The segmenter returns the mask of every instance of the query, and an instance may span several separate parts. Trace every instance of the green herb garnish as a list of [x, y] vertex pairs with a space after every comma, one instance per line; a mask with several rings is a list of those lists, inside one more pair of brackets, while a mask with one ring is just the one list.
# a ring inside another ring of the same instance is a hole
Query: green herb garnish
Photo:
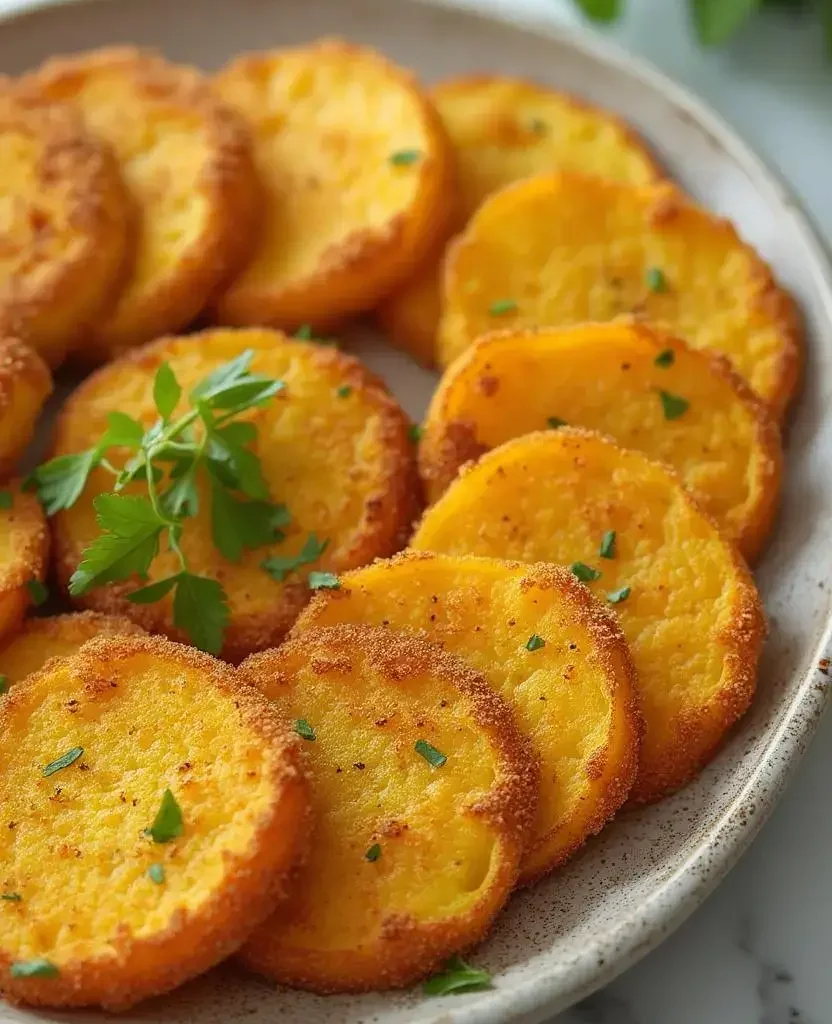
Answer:
[[529, 638], [525, 646], [528, 651], [533, 652], [538, 650], [545, 646], [545, 640], [537, 634], [532, 634]]
[[420, 150], [416, 149], [407, 149], [394, 152], [389, 156], [389, 162], [395, 166], [408, 166], [413, 164], [420, 160], [422, 154]]
[[630, 596], [631, 590], [630, 586], [625, 586], [615, 591], [611, 592], [606, 595], [609, 603], [616, 604], [623, 602]]
[[314, 338], [314, 334], [311, 325], [307, 323], [304, 323], [298, 328], [294, 334], [294, 338], [298, 340], [311, 340]]
[[20, 893], [14, 892], [6, 892], [1, 894], [0, 895], [0, 900], [11, 902], [18, 902], [22, 901], [22, 897]]
[[70, 766], [82, 756], [84, 752], [83, 747], [74, 747], [58, 758], [50, 763], [42, 769], [42, 776], [47, 777], [57, 772]]
[[307, 538], [300, 552], [293, 556], [271, 556], [261, 563], [263, 569], [278, 582], [284, 582], [287, 576], [302, 566], [313, 563], [321, 556], [328, 545], [328, 540], [319, 541], [315, 533], [310, 533]]
[[164, 883], [166, 875], [164, 865], [160, 863], [153, 863], [148, 868], [146, 874], [155, 884], [160, 885]]
[[616, 551], [616, 531], [609, 530], [604, 533], [599, 550], [600, 557], [607, 559], [614, 559]]
[[[245, 551], [283, 540], [280, 528], [290, 521], [285, 506], [271, 504], [259, 458], [251, 447], [257, 436], [256, 425], [238, 417], [269, 402], [283, 387], [283, 382], [251, 372], [254, 352], [249, 350], [219, 366], [189, 392], [183, 414], [173, 419], [184, 393], [169, 363], [157, 368], [153, 383], [153, 396], [159, 418], [147, 429], [123, 412], [109, 413], [105, 432], [94, 447], [76, 454], [63, 455], [38, 467], [30, 479], [45, 510], [50, 516], [77, 503], [93, 470], [100, 467], [114, 476], [112, 491], [99, 494], [93, 502], [100, 535], [87, 547], [68, 587], [75, 598], [107, 583], [138, 578], [146, 581], [154, 559], [162, 547], [171, 550], [179, 562], [179, 571], [129, 594], [135, 603], [153, 603], [173, 592], [173, 623], [198, 647], [215, 654], [222, 649], [228, 614], [226, 593], [219, 581], [191, 573], [180, 542], [189, 518], [198, 514], [200, 499], [199, 477], [209, 485], [212, 537], [219, 552], [230, 561], [238, 561]], [[129, 484], [143, 486], [142, 493], [122, 493]]]
[[46, 602], [49, 596], [47, 587], [40, 581], [35, 579], [31, 579], [25, 583], [32, 602], [37, 608]]
[[491, 976], [487, 970], [475, 968], [466, 963], [460, 956], [455, 955], [444, 964], [442, 971], [429, 978], [423, 985], [423, 992], [427, 995], [436, 996], [480, 990], [490, 987], [491, 981]]
[[647, 270], [645, 278], [647, 286], [652, 293], [662, 293], [668, 291], [668, 284], [667, 279], [663, 271], [657, 267], [652, 267]]
[[0, 695], [4, 694], [8, 691], [9, 687], [8, 678], [4, 675], [0, 675]]
[[365, 852], [365, 859], [370, 862], [374, 862], [380, 858], [382, 850], [380, 844], [375, 843]]
[[690, 403], [685, 399], [660, 389], [659, 394], [665, 419], [671, 421], [679, 418], [687, 411]]
[[532, 133], [539, 135], [547, 134], [548, 129], [548, 125], [546, 121], [539, 117], [534, 117], [529, 122], [529, 128]]
[[675, 361], [675, 352], [671, 349], [665, 349], [657, 355], [654, 361], [655, 365], [662, 368], [666, 368], [672, 365]]
[[441, 767], [446, 763], [447, 757], [425, 740], [421, 739], [416, 741], [414, 749], [421, 756], [433, 767]]
[[13, 506], [13, 496], [11, 492], [7, 490], [0, 490], [0, 509], [5, 510], [10, 510]]
[[309, 741], [315, 741], [316, 737], [316, 734], [314, 729], [306, 719], [297, 719], [294, 724], [294, 730], [302, 739]]
[[335, 590], [340, 588], [340, 582], [337, 576], [330, 572], [311, 571], [308, 576], [308, 585], [311, 590], [328, 589]]
[[50, 961], [44, 958], [37, 958], [26, 961], [19, 961], [12, 963], [10, 970], [11, 977], [16, 978], [32, 978], [36, 977], [45, 978], [53, 978], [59, 976], [60, 972], [57, 966]]
[[575, 562], [570, 567], [573, 574], [580, 581], [586, 583], [595, 581], [601, 578], [602, 572], [591, 567], [582, 562]]
[[548, 427], [555, 429], [568, 425], [566, 421], [555, 416], [550, 416], [552, 417], [548, 417], [547, 422]]
[[166, 788], [163, 794], [160, 806], [152, 825], [148, 831], [155, 844], [164, 844], [182, 835], [184, 828], [184, 823], [181, 809], [170, 789]]
[[353, 390], [351, 386], [347, 385], [342, 385], [336, 390], [337, 397], [341, 398], [345, 398], [350, 396]]
[[496, 301], [491, 304], [488, 310], [489, 314], [493, 316], [500, 316], [508, 314], [518, 309], [518, 303], [511, 299], [501, 299]]

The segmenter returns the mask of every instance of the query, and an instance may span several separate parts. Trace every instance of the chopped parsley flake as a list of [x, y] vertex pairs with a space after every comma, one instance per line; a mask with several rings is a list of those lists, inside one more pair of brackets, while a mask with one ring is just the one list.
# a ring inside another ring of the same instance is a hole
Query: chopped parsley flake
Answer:
[[311, 590], [327, 589], [336, 590], [340, 588], [340, 582], [337, 576], [331, 572], [311, 571], [308, 576], [308, 585]]
[[529, 638], [525, 646], [528, 651], [533, 652], [538, 650], [545, 646], [545, 640], [537, 634], [532, 634]]
[[365, 859], [370, 862], [374, 862], [380, 858], [382, 850], [380, 844], [375, 843], [365, 852]]
[[302, 739], [309, 741], [314, 741], [316, 738], [315, 730], [306, 719], [297, 719], [294, 724], [294, 730]]
[[0, 894], [0, 900], [11, 902], [18, 902], [22, 901], [22, 897], [20, 893], [14, 892], [8, 892]]
[[601, 571], [595, 569], [582, 562], [575, 562], [570, 567], [573, 574], [580, 581], [586, 583], [595, 581], [601, 578], [602, 574]]
[[547, 422], [548, 427], [555, 429], [568, 425], [566, 421], [555, 416], [550, 416], [552, 417], [548, 417]]
[[409, 428], [408, 434], [410, 442], [415, 444], [421, 441], [424, 431], [424, 427], [420, 424], [412, 424]]
[[616, 531], [609, 530], [604, 533], [599, 550], [600, 557], [607, 559], [614, 559], [616, 551]]
[[672, 365], [675, 361], [675, 352], [671, 349], [665, 349], [657, 355], [654, 361], [655, 365], [662, 368], [666, 368]]
[[669, 421], [675, 420], [681, 417], [687, 410], [690, 404], [686, 399], [672, 394], [661, 389], [659, 392], [665, 419]]
[[164, 865], [160, 863], [153, 863], [148, 868], [146, 874], [155, 884], [160, 885], [164, 883], [166, 875]]
[[625, 586], [617, 590], [607, 594], [607, 599], [610, 604], [617, 604], [623, 602], [630, 596], [631, 590], [630, 586]]
[[167, 788], [163, 794], [159, 809], [149, 832], [154, 843], [161, 844], [166, 843], [182, 835], [184, 827], [182, 811], [171, 790]]
[[352, 387], [348, 385], [342, 385], [336, 390], [337, 397], [342, 398], [346, 398], [350, 396], [352, 392]]
[[481, 990], [489, 987], [491, 983], [491, 976], [488, 971], [475, 968], [466, 963], [459, 955], [455, 955], [444, 964], [442, 971], [429, 978], [423, 985], [423, 991], [426, 995], [435, 996], [441, 996], [449, 994]]
[[314, 336], [311, 324], [305, 323], [298, 328], [294, 335], [295, 339], [302, 340], [312, 340]]
[[413, 164], [421, 159], [421, 151], [417, 149], [406, 149], [397, 151], [392, 153], [389, 158], [390, 163], [395, 166], [408, 166]]
[[11, 977], [16, 978], [53, 978], [59, 976], [59, 970], [57, 966], [50, 961], [44, 958], [38, 958], [26, 961], [19, 961], [12, 963], [10, 970]]
[[425, 740], [421, 739], [416, 741], [414, 750], [422, 757], [433, 767], [441, 767], [446, 763], [447, 757]]
[[28, 580], [26, 586], [33, 604], [37, 607], [41, 606], [48, 598], [48, 591], [45, 585], [41, 581], [34, 579]]
[[71, 765], [83, 755], [84, 751], [82, 747], [74, 747], [58, 758], [50, 763], [42, 769], [42, 776], [47, 777]]
[[668, 283], [665, 275], [661, 268], [656, 267], [652, 267], [647, 270], [645, 279], [648, 289], [654, 293], [662, 293], [668, 291]]
[[0, 509], [5, 510], [10, 510], [13, 506], [13, 496], [11, 492], [7, 490], [0, 490]]
[[500, 299], [492, 303], [488, 310], [489, 314], [493, 316], [500, 316], [515, 312], [518, 308], [518, 303], [511, 299]]
[[4, 694], [8, 691], [9, 687], [8, 678], [4, 675], [0, 675], [0, 695]]

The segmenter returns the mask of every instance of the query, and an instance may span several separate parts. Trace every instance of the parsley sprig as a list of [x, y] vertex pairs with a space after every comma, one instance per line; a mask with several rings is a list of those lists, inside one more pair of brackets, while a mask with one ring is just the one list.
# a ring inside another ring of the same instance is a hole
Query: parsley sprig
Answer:
[[[238, 417], [268, 404], [285, 386], [282, 381], [251, 372], [253, 352], [248, 350], [214, 370], [186, 395], [187, 404], [179, 416], [184, 392], [169, 363], [161, 363], [154, 377], [153, 396], [158, 418], [148, 427], [120, 411], [109, 413], [106, 432], [95, 446], [80, 453], [60, 456], [37, 468], [31, 479], [48, 516], [69, 508], [78, 501], [93, 471], [102, 468], [114, 476], [112, 491], [98, 494], [93, 503], [101, 534], [87, 547], [68, 587], [74, 597], [111, 582], [135, 579], [146, 580], [153, 560], [164, 547], [174, 553], [180, 566], [174, 574], [132, 591], [130, 601], [148, 605], [173, 593], [173, 622], [195, 645], [213, 654], [221, 650], [229, 615], [226, 592], [218, 580], [191, 571], [181, 543], [187, 520], [199, 513], [201, 497], [209, 493], [212, 539], [223, 558], [238, 563], [244, 552], [282, 541], [291, 518], [286, 505], [272, 503], [259, 459], [252, 447], [257, 438], [256, 424]], [[326, 544], [311, 536], [304, 551], [306, 559], [277, 559], [286, 573], [319, 556]]]

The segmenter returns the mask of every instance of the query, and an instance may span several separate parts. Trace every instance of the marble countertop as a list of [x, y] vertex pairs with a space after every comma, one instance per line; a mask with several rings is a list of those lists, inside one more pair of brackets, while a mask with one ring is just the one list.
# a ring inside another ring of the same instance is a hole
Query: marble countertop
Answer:
[[[832, 815], [829, 811], [832, 774], [832, 716], [827, 716], [784, 798], [746, 856], [703, 906], [664, 944], [608, 987], [555, 1019], [549, 1024], [832, 1024]], [[624, 46], [644, 56], [711, 103], [791, 184], [832, 247], [832, 61], [826, 63], [819, 29], [805, 20], [774, 12], [755, 22], [725, 51], [701, 52], [690, 35], [684, 0], [629, 0], [627, 16], [609, 34]], [[524, 7], [574, 25], [585, 25], [569, 0], [460, 0], [483, 8]], [[27, 6], [27, 0], [0, 0], [0, 11]]]

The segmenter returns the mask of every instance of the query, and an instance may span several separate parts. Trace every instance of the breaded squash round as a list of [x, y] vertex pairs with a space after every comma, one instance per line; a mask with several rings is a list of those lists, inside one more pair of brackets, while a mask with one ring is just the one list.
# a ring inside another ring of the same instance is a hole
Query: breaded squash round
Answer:
[[21, 88], [36, 95], [73, 103], [93, 130], [114, 147], [134, 207], [135, 257], [130, 274], [114, 308], [97, 323], [92, 336], [83, 339], [78, 358], [100, 361], [114, 357], [122, 351], [188, 325], [206, 304], [210, 296], [236, 272], [253, 249], [258, 188], [248, 132], [238, 117], [216, 99], [204, 78], [194, 69], [170, 64], [154, 53], [127, 47], [115, 47], [50, 60], [22, 80]]
[[18, 630], [28, 607], [42, 603], [46, 595], [43, 583], [47, 571], [49, 550], [49, 532], [43, 511], [36, 496], [22, 488], [18, 480], [0, 485], [0, 640]]
[[220, 323], [238, 325], [269, 324], [294, 329], [306, 322], [316, 329], [329, 329], [350, 315], [372, 308], [411, 273], [445, 231], [455, 197], [450, 149], [438, 117], [413, 76], [371, 50], [330, 39], [305, 46], [240, 56], [219, 73], [214, 83], [219, 94], [252, 124], [256, 162], [265, 191], [259, 247], [250, 263], [218, 301], [214, 312]]
[[769, 533], [778, 502], [782, 472], [780, 430], [769, 409], [721, 355], [693, 349], [678, 339], [640, 323], [620, 321], [563, 328], [510, 330], [486, 336], [462, 354], [446, 372], [434, 396], [424, 425], [419, 452], [420, 469], [430, 500], [436, 500], [455, 477], [462, 464], [516, 436], [568, 424], [597, 430], [674, 467], [728, 536], [750, 560], [758, 555]]
[[[514, 182], [533, 175], [562, 169], [592, 174], [637, 185], [651, 184], [664, 176], [644, 142], [618, 117], [572, 96], [526, 80], [503, 76], [471, 75], [442, 81], [429, 92], [448, 134], [456, 158], [460, 194], [456, 222], [460, 228], [490, 194]], [[390, 341], [427, 366], [436, 362], [436, 338], [441, 312], [441, 261], [445, 244], [440, 244], [414, 276], [378, 308], [378, 318]]]
[[87, 611], [53, 616], [33, 617], [26, 620], [19, 631], [0, 649], [0, 673], [8, 686], [20, 681], [40, 669], [52, 658], [73, 655], [86, 642], [100, 636], [131, 635], [144, 635], [145, 631], [139, 626], [123, 616], [113, 616]]
[[56, 366], [112, 300], [123, 276], [127, 248], [128, 200], [115, 157], [108, 146], [91, 134], [71, 107], [15, 94], [10, 85], [4, 85], [0, 101], [0, 206], [3, 236], [0, 248], [0, 335], [19, 336], [32, 345], [51, 366]]
[[739, 238], [733, 226], [694, 204], [671, 184], [637, 187], [569, 173], [535, 177], [509, 187], [486, 201], [449, 252], [446, 262], [444, 309], [439, 346], [441, 364], [446, 366], [481, 335], [495, 328], [568, 325], [588, 321], [608, 321], [626, 313], [660, 324], [695, 347], [721, 351], [781, 417], [796, 389], [801, 361], [800, 326], [794, 302], [776, 283], [767, 264]]
[[[127, 412], [148, 428], [156, 419], [151, 386], [160, 363], [167, 361], [185, 394], [212, 371], [250, 349], [253, 353], [251, 371], [283, 380], [284, 388], [266, 408], [251, 411], [244, 419], [257, 427], [257, 437], [248, 448], [258, 455], [272, 502], [286, 504], [291, 521], [281, 528], [284, 538], [270, 545], [243, 552], [237, 564], [222, 558], [213, 541], [208, 481], [200, 478], [200, 512], [186, 521], [182, 546], [192, 572], [220, 579], [228, 595], [231, 615], [222, 657], [234, 661], [280, 642], [309, 597], [308, 571], [339, 573], [401, 549], [421, 508], [421, 495], [407, 418], [381, 382], [358, 361], [333, 347], [291, 339], [269, 329], [216, 329], [180, 338], [165, 338], [99, 369], [74, 392], [61, 411], [55, 430], [54, 456], [87, 450], [103, 434], [110, 411]], [[81, 560], [82, 552], [98, 534], [92, 502], [97, 493], [112, 488], [112, 475], [97, 469], [77, 505], [53, 518], [58, 578], [65, 584]], [[173, 627], [171, 597], [141, 606], [126, 599], [139, 581], [95, 589], [81, 599], [83, 605], [105, 613], [126, 615], [148, 630], [185, 640]], [[279, 581], [261, 567], [266, 558], [298, 556], [312, 536], [326, 547]], [[178, 572], [175, 554], [165, 550], [153, 561], [150, 581]], [[187, 408], [183, 397], [177, 416]]]
[[488, 453], [457, 480], [425, 516], [412, 541], [415, 549], [539, 561], [544, 558], [571, 567], [573, 574], [616, 611], [636, 667], [646, 731], [632, 802], [648, 802], [674, 791], [691, 779], [714, 755], [727, 731], [746, 710], [755, 690], [757, 664], [766, 628], [760, 597], [744, 561], [690, 495], [670, 468], [590, 431], [564, 428], [517, 438]]
[[307, 837], [309, 798], [299, 765], [298, 743], [268, 700], [211, 657], [158, 637], [118, 636], [90, 641], [70, 658], [54, 659], [0, 700], [0, 778], [0, 887], [6, 898], [0, 902], [0, 990], [8, 1001], [33, 1005], [126, 1008], [151, 995], [165, 992], [227, 957], [274, 910]]
[[0, 338], [0, 480], [6, 479], [14, 470], [33, 436], [37, 420], [43, 406], [52, 391], [53, 385], [52, 376], [46, 363], [34, 348], [15, 338]]
[[541, 766], [541, 790], [537, 817], [521, 868], [521, 882], [529, 883], [567, 860], [591, 835], [599, 831], [625, 801], [635, 775], [641, 726], [635, 691], [635, 675], [627, 646], [614, 618], [565, 569], [545, 564], [531, 566], [483, 558], [462, 558], [409, 552], [342, 576], [339, 589], [319, 593], [297, 621], [292, 635], [305, 640], [307, 630], [339, 623], [364, 623], [422, 634], [475, 667], [511, 707], [521, 730], [531, 739]]
[[346, 625], [308, 633], [276, 650], [255, 655], [243, 664], [240, 675], [266, 693], [301, 736], [314, 816], [308, 859], [295, 877], [290, 897], [251, 937], [240, 953], [244, 963], [278, 982], [318, 992], [352, 992], [403, 987], [436, 969], [447, 957], [481, 940], [513, 889], [537, 802], [538, 767], [528, 741], [518, 732], [509, 709], [476, 671], [424, 639], [383, 629]]

